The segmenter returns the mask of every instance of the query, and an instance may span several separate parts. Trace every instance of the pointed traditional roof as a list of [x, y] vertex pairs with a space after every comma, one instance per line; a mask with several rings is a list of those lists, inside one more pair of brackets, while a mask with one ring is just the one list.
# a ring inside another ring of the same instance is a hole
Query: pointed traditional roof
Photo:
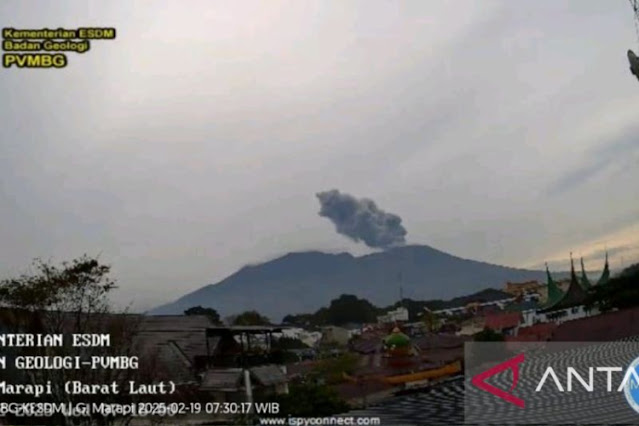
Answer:
[[546, 262], [547, 282], [547, 298], [546, 302], [542, 308], [544, 309], [553, 305], [559, 301], [563, 297], [564, 293], [554, 281], [551, 276], [547, 263]]
[[548, 304], [540, 311], [547, 312], [561, 310], [583, 305], [587, 297], [587, 293], [579, 283], [576, 273], [575, 274], [574, 262], [571, 254], [571, 279], [569, 287], [562, 297], [553, 304]]
[[581, 262], [581, 279], [580, 281], [582, 286], [584, 290], [589, 290], [591, 286], [591, 284], [586, 274], [584, 264], [583, 258], [582, 256], [580, 260]]
[[596, 285], [605, 285], [608, 281], [610, 277], [609, 263], [608, 260], [608, 254], [606, 251], [605, 264], [604, 269], [601, 276]]

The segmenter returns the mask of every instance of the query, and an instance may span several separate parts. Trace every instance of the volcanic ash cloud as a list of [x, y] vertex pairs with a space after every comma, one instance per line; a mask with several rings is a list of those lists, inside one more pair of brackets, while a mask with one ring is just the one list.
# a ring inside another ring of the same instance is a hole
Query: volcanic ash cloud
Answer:
[[334, 190], [321, 192], [316, 194], [321, 206], [319, 215], [330, 219], [334, 224], [337, 232], [357, 242], [363, 242], [368, 246], [374, 248], [387, 248], [405, 244], [406, 229], [401, 225], [402, 219], [397, 215], [388, 213], [378, 208], [374, 201], [365, 198], [359, 199], [351, 195]]

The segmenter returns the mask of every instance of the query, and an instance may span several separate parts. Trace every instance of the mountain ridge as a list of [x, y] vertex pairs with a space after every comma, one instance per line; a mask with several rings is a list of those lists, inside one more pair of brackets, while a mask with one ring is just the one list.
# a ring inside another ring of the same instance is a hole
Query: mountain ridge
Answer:
[[503, 288], [506, 281], [516, 282], [534, 280], [545, 282], [546, 272], [504, 266], [458, 257], [426, 245], [407, 245], [383, 251], [371, 253], [356, 257], [349, 253], [327, 253], [319, 251], [290, 252], [264, 263], [247, 265], [217, 283], [206, 285], [171, 302], [151, 310], [148, 314], [179, 314], [192, 306], [212, 307], [225, 316], [248, 310], [256, 310], [277, 322], [287, 314], [311, 313], [343, 294], [352, 294], [365, 299], [378, 306], [388, 306], [398, 300], [401, 285], [404, 297], [416, 300], [449, 299], [472, 293], [487, 288]]

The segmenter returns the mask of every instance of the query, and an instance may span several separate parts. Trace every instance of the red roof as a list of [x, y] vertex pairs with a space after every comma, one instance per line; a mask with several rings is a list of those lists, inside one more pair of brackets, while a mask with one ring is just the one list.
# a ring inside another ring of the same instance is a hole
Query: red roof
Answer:
[[612, 341], [639, 335], [639, 308], [631, 308], [570, 321], [564, 322], [557, 327], [552, 337], [551, 341], [581, 341], [585, 342]]
[[517, 336], [511, 336], [506, 339], [508, 341], [531, 342], [538, 341], [549, 341], [558, 325], [552, 322], [547, 323], [543, 323], [537, 324], [531, 326], [520, 328], [518, 332]]
[[485, 325], [486, 327], [497, 331], [518, 326], [522, 318], [521, 312], [500, 312], [496, 313], [487, 314], [485, 320]]

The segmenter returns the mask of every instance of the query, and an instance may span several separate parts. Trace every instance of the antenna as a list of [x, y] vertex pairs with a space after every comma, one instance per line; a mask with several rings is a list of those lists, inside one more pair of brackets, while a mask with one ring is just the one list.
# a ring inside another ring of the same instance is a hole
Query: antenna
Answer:
[[399, 272], [398, 276], [399, 290], [399, 298], [400, 306], [402, 307], [404, 306], [403, 289], [403, 285], [402, 287], [403, 281], [403, 276], [402, 272]]

